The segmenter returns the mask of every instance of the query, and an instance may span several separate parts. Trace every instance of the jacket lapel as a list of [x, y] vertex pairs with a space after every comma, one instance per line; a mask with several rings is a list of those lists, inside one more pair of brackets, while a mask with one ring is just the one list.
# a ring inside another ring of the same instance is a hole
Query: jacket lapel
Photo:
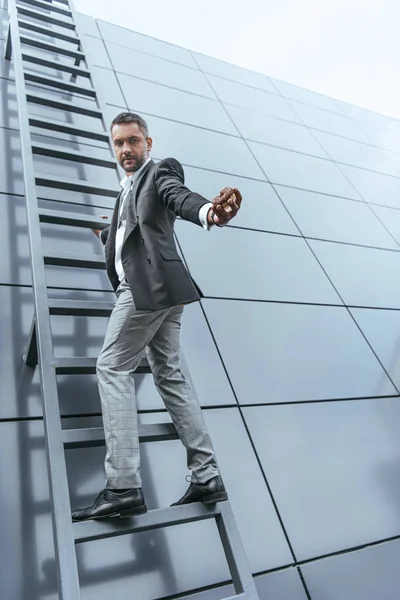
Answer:
[[116, 200], [114, 210], [110, 227], [110, 232], [108, 236], [105, 248], [106, 254], [106, 259], [107, 267], [113, 265], [115, 261], [115, 246], [116, 232], [118, 224], [119, 216], [119, 210], [121, 198], [122, 198], [123, 191], [122, 189]]
[[[136, 181], [135, 184], [134, 194], [130, 196], [129, 201], [130, 204], [128, 212], [126, 231], [125, 233], [124, 242], [130, 234], [135, 228], [137, 224], [137, 219], [133, 221], [132, 214], [137, 215], [137, 207], [140, 191], [145, 181], [147, 175], [150, 169], [154, 165], [154, 161], [150, 160]], [[135, 203], [134, 204], [135, 210], [132, 210], [131, 202]]]
[[140, 176], [138, 180], [137, 185], [134, 196], [135, 208], [137, 208], [138, 199], [141, 188], [143, 185], [149, 171], [154, 165], [155, 164], [153, 160], [150, 160], [149, 162], [144, 169]]

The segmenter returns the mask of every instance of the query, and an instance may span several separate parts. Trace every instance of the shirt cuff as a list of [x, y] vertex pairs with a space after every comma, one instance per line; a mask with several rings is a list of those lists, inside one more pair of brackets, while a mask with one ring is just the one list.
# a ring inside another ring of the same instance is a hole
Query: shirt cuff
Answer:
[[198, 217], [201, 225], [204, 229], [208, 231], [212, 225], [208, 223], [208, 219], [207, 218], [209, 210], [214, 205], [211, 203], [205, 203], [199, 210]]

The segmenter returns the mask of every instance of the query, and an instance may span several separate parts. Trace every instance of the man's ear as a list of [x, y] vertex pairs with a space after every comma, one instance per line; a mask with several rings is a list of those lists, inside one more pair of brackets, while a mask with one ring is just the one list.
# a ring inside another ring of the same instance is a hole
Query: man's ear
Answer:
[[151, 137], [149, 137], [146, 139], [147, 149], [149, 151], [151, 151], [152, 147], [153, 141]]

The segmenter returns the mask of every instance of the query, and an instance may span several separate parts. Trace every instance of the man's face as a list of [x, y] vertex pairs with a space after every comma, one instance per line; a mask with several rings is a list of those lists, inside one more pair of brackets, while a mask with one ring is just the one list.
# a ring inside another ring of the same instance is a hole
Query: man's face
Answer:
[[152, 138], [146, 138], [139, 126], [135, 123], [120, 123], [113, 126], [111, 133], [115, 154], [119, 163], [127, 175], [138, 170], [142, 166], [149, 156], [152, 145]]

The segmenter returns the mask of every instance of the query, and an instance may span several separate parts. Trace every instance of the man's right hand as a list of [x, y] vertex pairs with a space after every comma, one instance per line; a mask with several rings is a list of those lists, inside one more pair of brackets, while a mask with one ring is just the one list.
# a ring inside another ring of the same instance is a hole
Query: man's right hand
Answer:
[[[92, 229], [92, 230], [99, 239], [102, 231], [103, 230], [98, 229]], [[106, 215], [99, 215], [99, 217], [97, 218], [107, 220], [108, 218], [108, 216]]]

